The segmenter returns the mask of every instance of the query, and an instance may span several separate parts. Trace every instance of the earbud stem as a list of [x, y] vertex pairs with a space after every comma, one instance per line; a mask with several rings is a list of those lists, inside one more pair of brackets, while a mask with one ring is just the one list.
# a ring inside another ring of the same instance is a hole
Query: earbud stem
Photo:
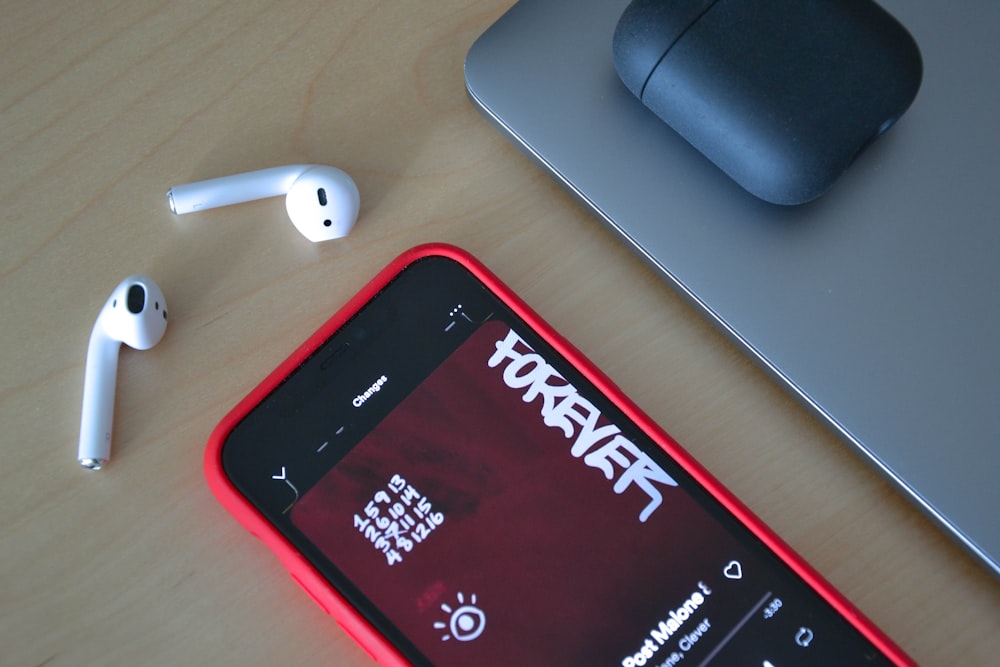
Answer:
[[103, 329], [99, 319], [93, 330], [89, 342], [85, 373], [78, 460], [85, 467], [96, 470], [109, 460], [110, 453], [117, 369], [120, 343], [110, 338]]
[[279, 196], [287, 193], [292, 183], [311, 165], [287, 165], [238, 174], [172, 187], [167, 193], [169, 208], [176, 214], [183, 214], [271, 197]]

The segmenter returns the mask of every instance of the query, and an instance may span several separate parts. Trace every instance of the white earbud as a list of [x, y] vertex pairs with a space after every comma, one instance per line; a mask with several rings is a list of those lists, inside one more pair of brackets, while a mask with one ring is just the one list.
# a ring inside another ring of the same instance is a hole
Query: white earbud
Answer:
[[148, 276], [132, 275], [117, 286], [100, 312], [91, 334], [86, 363], [78, 459], [82, 466], [96, 470], [109, 460], [114, 406], [117, 366], [120, 345], [124, 343], [138, 350], [150, 349], [163, 337], [167, 322], [166, 302], [161, 290]]
[[333, 167], [317, 165], [288, 165], [239, 174], [172, 187], [168, 192], [168, 205], [176, 215], [286, 194], [286, 208], [293, 223], [305, 237], [314, 242], [329, 240], [346, 236], [355, 224], [360, 206], [360, 196], [356, 185], [347, 173]]

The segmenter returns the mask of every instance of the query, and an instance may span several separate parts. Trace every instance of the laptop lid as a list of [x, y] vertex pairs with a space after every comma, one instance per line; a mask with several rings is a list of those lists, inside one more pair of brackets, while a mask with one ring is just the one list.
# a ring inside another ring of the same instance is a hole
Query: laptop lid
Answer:
[[825, 196], [808, 205], [787, 208], [766, 204], [745, 192], [632, 97], [616, 75], [611, 56], [611, 34], [628, 0], [521, 0], [476, 42], [466, 58], [466, 83], [474, 103], [516, 144], [573, 193], [618, 236], [994, 573], [1000, 576], [1000, 483], [1000, 351], [996, 342], [1000, 324], [1000, 130], [1000, 2], [981, 0], [956, 5], [925, 0], [885, 0], [881, 4], [913, 34], [924, 56], [924, 80], [915, 102], [894, 128], [868, 148]]

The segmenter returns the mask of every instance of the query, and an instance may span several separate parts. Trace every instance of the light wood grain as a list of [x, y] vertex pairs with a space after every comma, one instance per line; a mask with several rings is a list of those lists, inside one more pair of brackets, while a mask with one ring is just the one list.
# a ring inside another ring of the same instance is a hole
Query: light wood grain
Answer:
[[[222, 415], [383, 265], [405, 248], [430, 239], [457, 243], [481, 257], [923, 665], [992, 665], [1000, 654], [1000, 586], [717, 333], [478, 115], [465, 95], [461, 63], [470, 45], [507, 7], [500, 1], [373, 2], [367, 1], [95, 2], [0, 2], [0, 346], [0, 665], [370, 664], [369, 659], [297, 588], [272, 555], [235, 524], [210, 495], [200, 472], [204, 441]], [[165, 190], [179, 183], [295, 161], [340, 165], [357, 179], [363, 199], [361, 220], [348, 239], [311, 245], [287, 221], [280, 201], [260, 202], [177, 219], [166, 210]], [[150, 352], [122, 352], [112, 464], [97, 474], [75, 464], [86, 342], [96, 314], [114, 284], [133, 271], [152, 274], [167, 294], [172, 319], [165, 340]]]

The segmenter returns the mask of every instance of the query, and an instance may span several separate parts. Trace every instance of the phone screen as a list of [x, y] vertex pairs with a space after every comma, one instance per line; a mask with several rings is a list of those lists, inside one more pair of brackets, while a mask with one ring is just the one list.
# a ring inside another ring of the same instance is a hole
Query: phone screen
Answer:
[[617, 407], [461, 265], [439, 257], [414, 262], [231, 431], [222, 452], [224, 470], [233, 482], [355, 607], [414, 664], [435, 666], [584, 665], [671, 667], [675, 665], [886, 665], [893, 664], [733, 516]]

